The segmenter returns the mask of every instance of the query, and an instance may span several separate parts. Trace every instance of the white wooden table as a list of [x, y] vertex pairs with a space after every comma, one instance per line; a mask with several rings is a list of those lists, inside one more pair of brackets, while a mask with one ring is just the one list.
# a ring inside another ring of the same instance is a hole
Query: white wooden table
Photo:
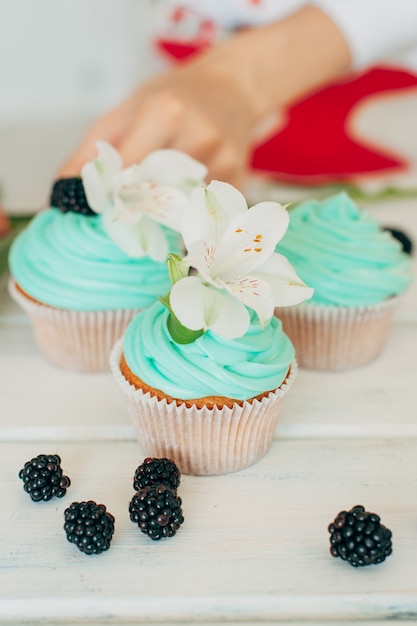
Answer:
[[[84, 375], [64, 372], [45, 362], [36, 350], [27, 319], [10, 300], [3, 285], [0, 312], [0, 624], [125, 624], [218, 623], [345, 624], [367, 620], [367, 625], [402, 619], [417, 623], [417, 287], [415, 283], [403, 299], [383, 355], [371, 365], [343, 373], [324, 373], [302, 370], [284, 403], [272, 448], [265, 458], [246, 470], [222, 477], [184, 477], [180, 486], [186, 522], [174, 538], [153, 543], [129, 520], [128, 504], [133, 494], [132, 475], [144, 457], [132, 431], [123, 400], [110, 374]], [[339, 511], [359, 503], [381, 515], [382, 522], [392, 530], [394, 552], [382, 565], [358, 569], [330, 556], [327, 526]], [[116, 531], [109, 552], [88, 557], [67, 541], [63, 529], [63, 511], [74, 499], [102, 501], [116, 518]], [[63, 467], [73, 482], [65, 498], [32, 504], [17, 475], [24, 462], [39, 453], [60, 453]], [[383, 223], [405, 228], [417, 239], [417, 200], [388, 202], [370, 210]]]

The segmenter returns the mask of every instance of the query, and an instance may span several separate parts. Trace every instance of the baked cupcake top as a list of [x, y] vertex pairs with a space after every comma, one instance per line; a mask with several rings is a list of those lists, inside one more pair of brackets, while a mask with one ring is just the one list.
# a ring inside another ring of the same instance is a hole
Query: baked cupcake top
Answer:
[[[154, 261], [148, 255], [140, 258], [130, 257], [116, 245], [103, 228], [102, 217], [98, 215], [87, 218], [80, 214], [71, 212], [63, 213], [57, 209], [49, 209], [39, 213], [16, 239], [12, 246], [9, 257], [10, 271], [14, 279], [24, 291], [37, 300], [54, 307], [76, 310], [104, 310], [144, 308], [152, 304], [158, 296], [165, 294], [171, 286], [165, 262]], [[166, 230], [172, 252], [178, 249], [179, 237], [177, 233]]]
[[284, 206], [271, 202], [259, 203], [249, 209], [241, 193], [226, 183], [212, 181], [208, 186], [194, 189], [183, 215], [181, 232], [186, 250], [184, 258], [173, 255], [168, 256], [168, 268], [173, 283], [168, 295], [132, 320], [123, 339], [123, 354], [129, 369], [146, 384], [174, 398], [185, 400], [216, 396], [245, 400], [279, 387], [286, 377], [294, 357], [294, 346], [283, 332], [280, 321], [273, 316], [275, 306], [296, 304], [311, 296], [312, 290], [301, 281], [284, 257], [274, 252], [276, 244], [287, 228], [288, 214]]
[[185, 400], [215, 395], [244, 400], [254, 397], [266, 391], [279, 387], [286, 377], [291, 363], [294, 359], [294, 347], [282, 330], [280, 321], [273, 316], [264, 329], [253, 313], [248, 331], [241, 338], [227, 339], [209, 330], [190, 344], [178, 344], [172, 338], [167, 328], [168, 311], [159, 301], [146, 310], [141, 312], [130, 324], [125, 334], [123, 346], [125, 360], [131, 370], [151, 387], [164, 391], [167, 395]]
[[317, 201], [304, 202], [290, 211], [290, 222], [287, 232], [277, 246], [277, 251], [285, 255], [303, 280], [315, 289], [311, 302], [317, 304], [343, 306], [362, 306], [376, 304], [392, 296], [402, 293], [410, 284], [412, 280], [410, 257], [404, 253], [399, 243], [389, 232], [382, 230], [378, 223], [364, 211], [360, 210], [344, 191], [321, 202]]

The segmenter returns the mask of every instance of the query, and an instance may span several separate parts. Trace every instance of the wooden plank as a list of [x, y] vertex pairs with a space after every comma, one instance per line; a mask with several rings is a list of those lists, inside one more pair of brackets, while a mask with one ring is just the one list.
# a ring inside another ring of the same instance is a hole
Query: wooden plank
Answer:
[[[130, 479], [142, 456], [135, 442], [63, 443], [51, 448], [51, 442], [0, 444], [0, 490], [3, 502], [0, 535], [0, 615], [7, 624], [31, 618], [55, 623], [94, 620], [144, 623], [170, 621], [306, 621], [417, 618], [417, 580], [415, 538], [417, 520], [416, 487], [416, 440], [376, 440], [275, 441], [269, 454], [256, 465], [237, 473], [220, 477], [183, 477], [180, 488], [186, 522], [174, 538], [153, 543], [130, 522], [126, 508], [133, 493]], [[380, 566], [357, 569], [329, 556], [327, 525], [340, 510], [361, 503], [378, 514], [394, 534], [394, 553]], [[62, 527], [64, 509], [72, 500], [92, 499], [104, 503], [117, 519], [117, 529], [110, 551], [97, 557], [85, 556], [66, 540]], [[73, 482], [65, 499], [33, 504], [25, 493], [16, 474], [25, 460], [40, 452], [60, 452], [64, 468]]]

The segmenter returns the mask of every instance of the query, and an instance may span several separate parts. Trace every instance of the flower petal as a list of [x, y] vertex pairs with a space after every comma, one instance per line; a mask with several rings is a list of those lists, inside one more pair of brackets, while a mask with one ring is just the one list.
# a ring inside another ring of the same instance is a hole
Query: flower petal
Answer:
[[141, 167], [136, 164], [123, 170], [114, 178], [113, 191], [116, 217], [131, 224], [135, 224], [144, 213], [152, 219], [174, 230], [179, 231], [183, 211], [188, 201], [188, 197], [182, 190], [171, 187], [165, 187], [155, 183], [154, 181], [142, 178]]
[[170, 305], [174, 313], [182, 324], [191, 330], [210, 329], [217, 334], [230, 339], [242, 336], [248, 328], [250, 323], [250, 316], [245, 306], [226, 292], [222, 293], [216, 289], [203, 285], [198, 277], [193, 276], [182, 279], [173, 285], [170, 295]]
[[84, 189], [89, 206], [98, 214], [103, 213], [110, 205], [110, 200], [108, 192], [98, 171], [93, 161], [84, 165], [81, 171], [81, 175]]
[[184, 263], [197, 270], [202, 277], [207, 281], [212, 281], [210, 274], [211, 266], [215, 258], [217, 247], [213, 244], [209, 244], [203, 241], [199, 241], [190, 245], [187, 255], [184, 258]]
[[278, 203], [272, 202], [263, 202], [253, 206], [247, 211], [237, 216], [231, 223], [217, 247], [216, 257], [211, 268], [212, 278], [219, 277], [226, 282], [250, 273], [256, 268], [261, 265], [273, 254], [278, 241], [282, 238], [288, 226], [289, 218], [287, 210]]
[[272, 290], [268, 282], [257, 276], [252, 275], [248, 275], [223, 284], [218, 287], [222, 286], [230, 292], [230, 294], [255, 311], [262, 325], [265, 326], [266, 322], [273, 316], [274, 308], [274, 303], [272, 294]]
[[115, 175], [122, 170], [122, 161], [118, 152], [109, 144], [100, 140], [96, 144], [98, 152], [97, 157], [83, 166], [81, 173], [84, 188], [89, 206], [97, 213], [101, 213], [107, 209], [112, 201], [110, 195]]
[[194, 190], [184, 211], [181, 230], [182, 237], [187, 248], [194, 242], [202, 240], [214, 245], [221, 239], [231, 220], [238, 215], [247, 212], [247, 204], [243, 195], [236, 189], [227, 183], [213, 180], [206, 188], [199, 187]]
[[175, 187], [190, 191], [194, 186], [202, 184], [207, 174], [207, 167], [183, 152], [172, 149], [160, 149], [153, 152], [143, 159], [140, 165], [140, 170], [142, 179], [148, 179], [164, 186]]
[[274, 306], [288, 306], [297, 304], [312, 297], [314, 290], [306, 285], [297, 274], [285, 256], [275, 253], [256, 271], [255, 276], [262, 280], [267, 281], [271, 288]]
[[113, 219], [107, 211], [103, 216], [103, 224], [106, 231], [110, 238], [129, 256], [136, 258], [140, 258], [144, 256], [148, 256], [154, 260], [162, 262], [165, 260], [168, 253], [168, 243], [164, 233], [160, 226], [151, 220], [145, 217], [140, 220], [137, 224], [132, 225]]
[[122, 170], [123, 164], [121, 156], [115, 148], [110, 144], [104, 141], [97, 141], [96, 144], [98, 155], [94, 160], [97, 169], [102, 178], [104, 183], [108, 189], [111, 185], [114, 177], [118, 172]]

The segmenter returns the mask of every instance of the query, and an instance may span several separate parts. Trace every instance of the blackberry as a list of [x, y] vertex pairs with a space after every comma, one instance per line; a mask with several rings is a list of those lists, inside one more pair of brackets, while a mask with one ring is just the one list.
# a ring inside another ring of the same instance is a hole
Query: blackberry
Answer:
[[332, 556], [341, 558], [347, 561], [354, 567], [364, 566], [383, 562], [392, 552], [391, 531], [380, 523], [380, 517], [373, 513], [367, 512], [362, 505], [356, 505], [349, 511], [341, 511], [328, 528], [330, 535], [330, 552]]
[[393, 237], [398, 240], [402, 247], [403, 252], [407, 254], [412, 255], [413, 251], [413, 246], [414, 248], [413, 242], [409, 235], [402, 230], [395, 228], [388, 227], [384, 227], [383, 230], [390, 232]]
[[70, 480], [68, 476], [63, 476], [62, 469], [60, 465], [61, 461], [59, 455], [49, 455], [41, 454], [25, 463], [24, 467], [19, 472], [19, 476], [23, 481], [24, 490], [29, 494], [32, 500], [36, 502], [42, 500], [47, 501], [55, 496], [60, 498], [64, 496], [68, 487], [70, 486]]
[[133, 486], [136, 492], [137, 491], [153, 484], [164, 484], [176, 491], [179, 486], [181, 474], [177, 466], [172, 460], [165, 458], [146, 458], [140, 466], [136, 469], [133, 481]]
[[86, 216], [92, 216], [97, 214], [89, 207], [81, 178], [75, 177], [73, 178], [65, 178], [59, 179], [54, 183], [51, 194], [50, 201], [51, 206], [58, 208], [65, 213], [69, 211], [79, 213]]
[[167, 486], [162, 484], [151, 485], [139, 490], [133, 497], [129, 506], [130, 519], [137, 524], [140, 530], [154, 540], [158, 540], [164, 537], [170, 537], [174, 535], [184, 521], [181, 506], [182, 502], [174, 490]]
[[64, 515], [65, 519], [64, 528], [68, 541], [75, 544], [81, 551], [88, 555], [101, 553], [109, 549], [114, 530], [115, 519], [106, 509], [105, 505], [92, 501], [82, 502], [74, 502], [65, 510]]

